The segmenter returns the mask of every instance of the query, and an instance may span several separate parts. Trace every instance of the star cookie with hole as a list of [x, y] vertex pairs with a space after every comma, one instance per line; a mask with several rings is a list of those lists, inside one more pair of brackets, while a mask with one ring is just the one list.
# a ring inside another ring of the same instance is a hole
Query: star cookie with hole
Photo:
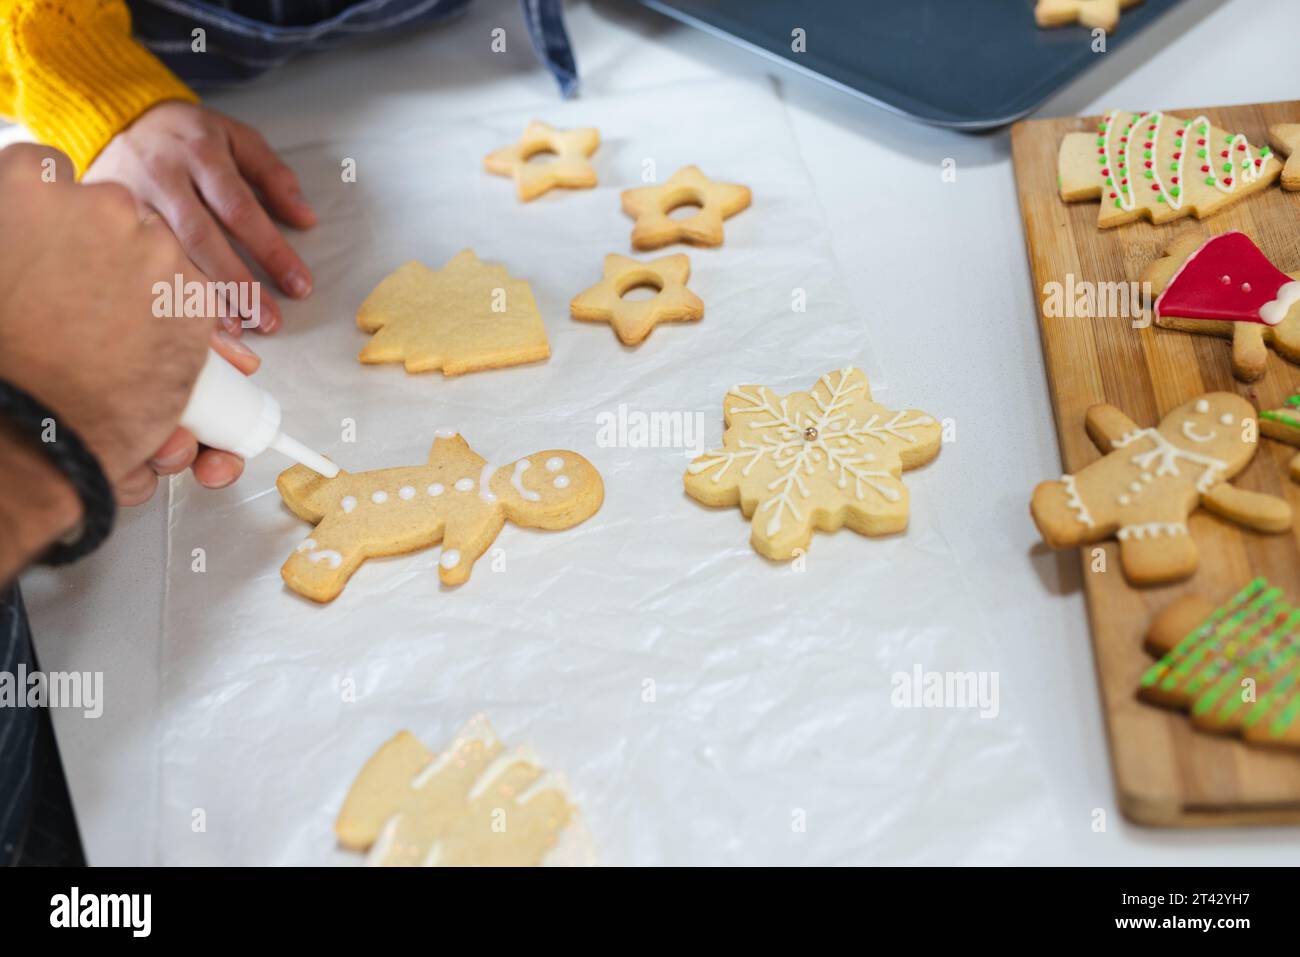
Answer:
[[1118, 24], [1122, 10], [1137, 5], [1142, 0], [1038, 0], [1035, 10], [1035, 18], [1038, 26], [1048, 28], [1077, 24], [1092, 29], [1099, 28], [1109, 33], [1113, 31]]
[[[1300, 392], [1287, 398], [1285, 407], [1274, 410], [1262, 410], [1259, 415], [1261, 432], [1270, 438], [1300, 448]], [[1289, 465], [1289, 473], [1292, 480], [1300, 482], [1300, 453], [1296, 453]]]
[[546, 331], [528, 282], [511, 277], [504, 266], [482, 262], [471, 249], [461, 251], [438, 272], [416, 261], [409, 262], [382, 280], [360, 306], [356, 318], [359, 328], [373, 336], [358, 356], [361, 364], [402, 363], [408, 373], [441, 370], [446, 377], [547, 359], [550, 354]]
[[1094, 133], [1070, 132], [1062, 140], [1058, 160], [1060, 195], [1065, 202], [1100, 200], [1098, 227], [1108, 228], [1146, 218], [1158, 225], [1191, 215], [1201, 220], [1268, 186], [1279, 177], [1282, 165], [1268, 146], [1254, 148], [1242, 133], [1225, 133], [1201, 114], [1189, 121], [1161, 112], [1130, 113], [1116, 110], [1106, 113]]
[[1288, 158], [1281, 174], [1281, 183], [1283, 188], [1290, 191], [1300, 190], [1300, 124], [1278, 124], [1269, 129], [1270, 144], [1280, 153]]
[[[495, 150], [484, 158], [484, 168], [493, 174], [513, 178], [519, 199], [525, 202], [533, 200], [554, 188], [579, 189], [594, 188], [597, 184], [597, 175], [589, 160], [600, 145], [599, 131], [594, 128], [577, 128], [569, 130], [557, 130], [539, 121], [532, 121], [515, 144]], [[554, 158], [529, 163], [530, 159], [541, 154], [553, 154]]]
[[[589, 322], [608, 322], [624, 345], [635, 345], [643, 341], [658, 323], [697, 321], [704, 316], [704, 303], [685, 286], [690, 274], [689, 258], [684, 254], [676, 254], [645, 262], [614, 254], [605, 257], [603, 280], [573, 298], [570, 311], [574, 319]], [[641, 286], [656, 289], [654, 297], [647, 300], [630, 300], [623, 297], [630, 291]]]
[[941, 426], [932, 416], [916, 410], [894, 411], [873, 401], [865, 372], [850, 367], [823, 375], [810, 391], [780, 395], [764, 386], [735, 386], [725, 395], [723, 447], [697, 456], [684, 474], [685, 491], [707, 506], [739, 506], [751, 522], [751, 544], [757, 552], [773, 560], [789, 560], [808, 547], [815, 529], [831, 532], [845, 526], [862, 535], [880, 536], [905, 530], [909, 515], [909, 495], [900, 473], [929, 463], [941, 449]]
[[[639, 250], [653, 250], [677, 242], [709, 247], [722, 245], [724, 238], [723, 221], [748, 207], [752, 197], [750, 189], [743, 185], [714, 182], [693, 165], [681, 168], [664, 184], [627, 189], [622, 194], [622, 209], [635, 220], [632, 235], [632, 246]], [[684, 219], [674, 219], [668, 214], [684, 206], [699, 206], [698, 212]]]
[[1153, 309], [1155, 323], [1160, 327], [1232, 338], [1232, 370], [1242, 381], [1254, 381], [1265, 375], [1269, 346], [1293, 363], [1300, 360], [1300, 281], [1276, 268], [1245, 233], [1233, 230], [1204, 240], [1195, 235], [1172, 245], [1168, 254], [1148, 267], [1140, 277], [1156, 296]]
[[1119, 542], [1121, 567], [1127, 579], [1135, 585], [1161, 584], [1191, 576], [1199, 564], [1199, 553], [1187, 525], [1190, 514], [1201, 506], [1226, 520], [1256, 531], [1278, 533], [1291, 529], [1291, 509], [1284, 499], [1234, 487], [1229, 481], [1245, 469], [1259, 449], [1255, 411], [1248, 401], [1233, 393], [1217, 392], [1201, 396], [1174, 409], [1153, 428], [1142, 428], [1116, 407], [1102, 403], [1087, 409], [1085, 431], [1104, 455], [1078, 472], [1039, 484], [1032, 494], [1031, 513], [1044, 541], [1054, 549], [1074, 547], [1116, 538]]

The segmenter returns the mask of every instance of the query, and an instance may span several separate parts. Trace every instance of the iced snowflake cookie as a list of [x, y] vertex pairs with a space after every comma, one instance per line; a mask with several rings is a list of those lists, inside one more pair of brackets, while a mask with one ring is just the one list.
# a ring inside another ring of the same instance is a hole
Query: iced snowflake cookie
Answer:
[[1271, 184], [1279, 176], [1282, 166], [1267, 146], [1255, 149], [1242, 134], [1229, 134], [1211, 125], [1206, 116], [1198, 116], [1188, 122], [1166, 113], [1131, 113], [1115, 110], [1105, 115], [1095, 133], [1068, 133], [1062, 141], [1058, 161], [1060, 192], [1065, 202], [1101, 199], [1098, 226], [1106, 229], [1145, 217], [1158, 224], [1193, 214], [1200, 220]]
[[752, 523], [751, 543], [758, 553], [775, 560], [787, 560], [810, 544], [814, 528], [832, 532], [845, 525], [862, 535], [875, 536], [902, 531], [908, 524], [909, 496], [900, 474], [933, 460], [941, 447], [941, 426], [932, 416], [916, 410], [894, 411], [872, 401], [867, 377], [860, 369], [848, 368], [824, 375], [810, 391], [781, 396], [762, 386], [735, 386], [725, 395], [723, 447], [700, 455], [689, 466], [684, 478], [686, 493], [708, 506], [739, 506]]
[[1300, 190], [1300, 124], [1278, 124], [1270, 128], [1269, 133], [1270, 142], [1273, 147], [1288, 158], [1281, 175], [1282, 187], [1287, 190]]
[[1047, 28], [1070, 25], [1076, 22], [1091, 29], [1099, 28], [1109, 32], [1113, 31], [1119, 22], [1121, 10], [1137, 5], [1142, 0], [1036, 0], [1035, 17], [1038, 26]]
[[[1268, 437], [1300, 448], [1300, 392], [1289, 398], [1285, 407], [1277, 410], [1265, 410], [1260, 412], [1260, 431]], [[1300, 482], [1300, 453], [1296, 454], [1289, 464], [1289, 473], [1292, 480]]]
[[[684, 254], [676, 254], [645, 262], [614, 254], [605, 257], [603, 280], [574, 298], [571, 303], [571, 316], [580, 321], [609, 322], [623, 344], [634, 345], [644, 340], [658, 323], [697, 321], [704, 316], [704, 303], [685, 286], [690, 274], [689, 258]], [[632, 300], [624, 298], [630, 290], [645, 286], [653, 287], [657, 292], [651, 300]]]
[[526, 748], [507, 749], [481, 715], [465, 726], [445, 751], [435, 756], [410, 732], [402, 731], [384, 744], [367, 762], [352, 785], [334, 826], [341, 846], [368, 853], [366, 863], [375, 866], [520, 866], [593, 864], [588, 836], [560, 775], [545, 771], [537, 757]]
[[528, 282], [511, 277], [504, 266], [481, 262], [471, 249], [461, 251], [440, 270], [434, 271], [416, 261], [409, 262], [382, 280], [361, 305], [355, 318], [360, 329], [373, 335], [358, 357], [363, 364], [402, 362], [409, 374], [437, 370], [448, 376], [542, 360], [550, 355], [545, 329]]
[[[516, 143], [494, 151], [484, 158], [484, 168], [494, 174], [513, 178], [519, 199], [526, 203], [554, 188], [578, 189], [596, 187], [597, 175], [589, 160], [600, 144], [599, 131], [593, 128], [557, 130], [539, 121], [532, 121]], [[555, 158], [529, 163], [530, 159], [541, 154], [552, 154]]]
[[1267, 345], [1292, 362], [1300, 361], [1300, 283], [1276, 268], [1245, 233], [1233, 231], [1204, 240], [1194, 236], [1172, 246], [1168, 254], [1151, 265], [1140, 278], [1157, 295], [1153, 309], [1156, 325], [1167, 328], [1232, 338], [1232, 362], [1235, 375], [1246, 382], [1260, 379], [1267, 369]]
[[1159, 660], [1142, 675], [1138, 694], [1143, 700], [1188, 712], [1195, 727], [1211, 733], [1240, 735], [1248, 743], [1295, 748], [1300, 747], [1300, 611], [1285, 600], [1281, 591], [1258, 577], [1220, 607], [1198, 596], [1181, 597], [1158, 614], [1149, 630], [1145, 648]]
[[[723, 221], [748, 207], [752, 198], [750, 189], [743, 185], [714, 182], [694, 166], [687, 166], [679, 170], [662, 185], [641, 187], [625, 190], [621, 197], [623, 211], [635, 220], [632, 235], [632, 246], [639, 250], [653, 250], [678, 241], [700, 246], [720, 246], [724, 239]], [[699, 206], [698, 212], [681, 219], [674, 219], [669, 215], [673, 210], [688, 206]]]
[[291, 589], [319, 603], [333, 600], [365, 559], [411, 552], [442, 543], [438, 574], [444, 586], [465, 583], [476, 560], [489, 548], [507, 520], [528, 528], [563, 529], [577, 525], [595, 513], [603, 502], [603, 484], [599, 474], [585, 458], [571, 451], [546, 450], [498, 467], [473, 452], [463, 438], [451, 431], [439, 431], [425, 465], [384, 469], [353, 474], [343, 471], [330, 480], [298, 464], [280, 474], [276, 486], [291, 512], [317, 527], [281, 567], [282, 578]]
[[1254, 432], [1255, 409], [1244, 399], [1232, 393], [1210, 393], [1172, 410], [1156, 428], [1141, 428], [1113, 405], [1093, 405], [1086, 414], [1086, 430], [1104, 456], [1076, 474], [1040, 484], [1032, 495], [1031, 514], [1045, 542], [1053, 548], [1075, 547], [1117, 537], [1120, 543], [1120, 559], [1126, 577], [1135, 585], [1175, 581], [1194, 573], [1198, 563], [1197, 547], [1188, 534], [1187, 518], [1199, 505], [1239, 525], [1263, 532], [1283, 532], [1291, 527], [1291, 510], [1285, 501], [1265, 494], [1235, 488], [1228, 482], [1248, 466], [1258, 447]]

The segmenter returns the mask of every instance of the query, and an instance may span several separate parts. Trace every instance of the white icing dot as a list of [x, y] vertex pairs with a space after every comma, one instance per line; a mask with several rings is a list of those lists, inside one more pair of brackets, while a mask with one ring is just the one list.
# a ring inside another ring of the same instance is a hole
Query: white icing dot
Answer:
[[1195, 408], [1196, 412], [1204, 414], [1209, 411], [1209, 402], [1205, 399], [1201, 399], [1197, 401]]
[[300, 553], [315, 549], [317, 544], [315, 540], [309, 537], [302, 542], [296, 547], [296, 551]]
[[1136, 481], [1131, 483], [1129, 487], [1132, 492], [1137, 493], [1141, 492], [1141, 484]]
[[440, 559], [440, 564], [443, 568], [450, 569], [458, 565], [460, 560], [460, 554], [458, 550], [454, 549], [447, 549], [442, 552]]
[[414, 488], [410, 486], [404, 486], [399, 489], [398, 495], [401, 499], [406, 500], [412, 499], [416, 493]]
[[1126, 505], [1130, 504], [1131, 499], [1126, 495], [1121, 495], [1118, 500], [1120, 505]]
[[555, 472], [560, 471], [564, 465], [563, 459], [559, 457], [551, 457], [546, 461], [545, 466], [548, 471]]
[[374, 492], [371, 496], [371, 500], [376, 504], [382, 504], [387, 501], [388, 497], [387, 493], [381, 490]]
[[455, 490], [463, 492], [469, 491], [473, 489], [475, 484], [473, 479], [469, 478], [463, 478], [458, 480], [454, 484]]
[[357, 499], [354, 497], [349, 495], [344, 497], [341, 501], [341, 508], [345, 513], [349, 513], [353, 511], [357, 504]]
[[1233, 417], [1231, 413], [1225, 413], [1220, 419], [1221, 423], [1225, 425], [1232, 425], [1234, 421]]
[[555, 488], [562, 489], [567, 488], [570, 483], [569, 478], [563, 475], [560, 475], [555, 478], [553, 483]]
[[1142, 481], [1148, 483], [1152, 482], [1154, 478], [1152, 474], [1148, 472], [1144, 472], [1141, 476]]
[[426, 490], [428, 495], [433, 496], [440, 496], [444, 491], [444, 486], [439, 483], [433, 483], [428, 486]]

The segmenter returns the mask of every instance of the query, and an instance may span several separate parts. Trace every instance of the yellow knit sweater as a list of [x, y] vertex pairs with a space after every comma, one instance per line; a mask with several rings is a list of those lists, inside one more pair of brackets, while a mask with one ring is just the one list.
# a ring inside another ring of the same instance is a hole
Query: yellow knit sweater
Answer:
[[25, 125], [40, 141], [68, 153], [79, 177], [111, 138], [157, 102], [175, 99], [197, 101], [196, 95], [131, 36], [130, 14], [122, 0], [0, 0], [0, 115]]

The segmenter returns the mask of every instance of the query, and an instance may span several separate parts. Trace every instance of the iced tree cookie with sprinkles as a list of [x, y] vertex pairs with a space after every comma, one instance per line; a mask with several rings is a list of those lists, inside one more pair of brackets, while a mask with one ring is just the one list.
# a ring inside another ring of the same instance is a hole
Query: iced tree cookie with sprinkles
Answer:
[[465, 583], [476, 560], [488, 549], [507, 521], [526, 527], [556, 530], [575, 526], [593, 515], [603, 503], [603, 481], [588, 460], [571, 451], [547, 450], [498, 466], [483, 459], [453, 430], [438, 430], [426, 464], [354, 473], [342, 472], [328, 479], [298, 464], [279, 474], [276, 487], [292, 513], [316, 526], [310, 537], [299, 544], [280, 570], [289, 588], [316, 602], [329, 602], [339, 595], [348, 579], [366, 559], [412, 552], [442, 543], [438, 574], [444, 586]]
[[1254, 381], [1265, 375], [1269, 346], [1289, 361], [1300, 363], [1300, 281], [1275, 267], [1247, 234], [1234, 230], [1203, 240], [1195, 235], [1174, 244], [1166, 255], [1147, 268], [1140, 279], [1156, 297], [1153, 305], [1154, 321], [1160, 327], [1232, 338], [1232, 362], [1235, 375], [1244, 381]]
[[1158, 225], [1191, 215], [1201, 220], [1266, 187], [1279, 178], [1283, 166], [1268, 146], [1253, 147], [1243, 134], [1224, 132], [1200, 114], [1189, 121], [1161, 112], [1132, 113], [1116, 110], [1106, 113], [1093, 133], [1068, 133], [1062, 141], [1058, 161], [1060, 192], [1064, 202], [1100, 200], [1098, 227], [1107, 228], [1146, 218]]
[[1118, 538], [1123, 572], [1132, 584], [1145, 585], [1175, 581], [1195, 573], [1200, 557], [1186, 523], [1192, 511], [1202, 506], [1225, 519], [1256, 531], [1278, 533], [1291, 528], [1291, 509], [1283, 499], [1234, 487], [1229, 481], [1247, 467], [1258, 449], [1255, 411], [1248, 401], [1232, 393], [1209, 393], [1174, 409], [1155, 428], [1142, 428], [1116, 407], [1104, 404], [1092, 406], [1086, 413], [1086, 431], [1104, 456], [1074, 474], [1040, 484], [1032, 495], [1031, 514], [1045, 542], [1053, 548], [1067, 548]]
[[[1289, 397], [1284, 408], [1272, 410], [1264, 410], [1260, 412], [1260, 431], [1270, 438], [1300, 448], [1300, 392]], [[1300, 452], [1289, 463], [1289, 474], [1292, 480], [1300, 482]]]
[[862, 535], [877, 536], [905, 530], [909, 515], [909, 495], [900, 473], [926, 464], [939, 454], [942, 428], [933, 416], [917, 410], [895, 411], [873, 401], [866, 374], [854, 367], [824, 374], [811, 390], [782, 396], [761, 385], [734, 386], [725, 396], [723, 447], [702, 454], [689, 465], [684, 478], [686, 493], [704, 504], [719, 507], [739, 505], [751, 522], [751, 544], [757, 552], [773, 560], [788, 560], [809, 546], [814, 529], [833, 531], [846, 526]]

